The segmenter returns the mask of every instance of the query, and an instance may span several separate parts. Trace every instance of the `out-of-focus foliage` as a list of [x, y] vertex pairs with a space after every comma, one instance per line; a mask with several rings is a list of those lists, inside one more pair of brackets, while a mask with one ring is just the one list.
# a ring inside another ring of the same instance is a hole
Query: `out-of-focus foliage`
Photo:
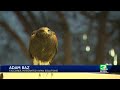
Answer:
[[50, 28], [57, 33], [58, 40], [59, 43], [58, 52], [53, 63], [52, 64], [82, 64], [103, 64], [105, 63], [114, 64], [114, 61], [117, 60], [117, 64], [120, 64], [120, 11], [0, 11], [0, 63], [1, 65], [8, 64], [31, 64], [31, 63], [28, 56], [27, 56], [29, 40], [31, 32], [43, 26], [46, 26]]

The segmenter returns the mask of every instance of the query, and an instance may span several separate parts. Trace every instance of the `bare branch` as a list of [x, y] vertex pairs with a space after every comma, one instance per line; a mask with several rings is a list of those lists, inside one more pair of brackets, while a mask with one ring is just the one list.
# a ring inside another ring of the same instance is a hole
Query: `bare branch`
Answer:
[[61, 21], [61, 25], [63, 28], [64, 33], [63, 42], [65, 43], [63, 43], [65, 58], [65, 63], [67, 64], [71, 64], [72, 62], [72, 56], [71, 43], [71, 34], [69, 30], [69, 26], [68, 25], [65, 17], [63, 13], [59, 11], [56, 11], [56, 13], [60, 19]]
[[57, 14], [61, 21], [61, 26], [62, 26], [64, 30], [62, 31], [67, 32], [68, 31], [69, 33], [69, 27], [67, 23], [66, 19], [63, 13], [59, 11], [56, 11]]
[[80, 15], [81, 14], [85, 16], [90, 19], [96, 19], [96, 17], [92, 15], [91, 16], [88, 12], [84, 11], [80, 11]]
[[43, 23], [43, 24], [48, 26], [47, 18], [46, 17], [44, 12], [40, 12], [41, 14], [42, 19]]
[[39, 24], [37, 20], [31, 11], [27, 11], [28, 15], [32, 21], [32, 25], [35, 25], [31, 27], [33, 27], [33, 30], [39, 28]]
[[31, 25], [29, 23], [26, 19], [22, 14], [20, 11], [14, 11], [14, 12], [18, 18], [21, 22], [23, 26], [26, 33], [30, 36], [32, 29]]
[[17, 42], [19, 45], [25, 56], [29, 56], [27, 54], [27, 47], [26, 49], [25, 45], [21, 39], [14, 31], [14, 30], [11, 29], [9, 25], [5, 22], [4, 21], [0, 21], [0, 26], [6, 29], [5, 30], [5, 31], [11, 34]]

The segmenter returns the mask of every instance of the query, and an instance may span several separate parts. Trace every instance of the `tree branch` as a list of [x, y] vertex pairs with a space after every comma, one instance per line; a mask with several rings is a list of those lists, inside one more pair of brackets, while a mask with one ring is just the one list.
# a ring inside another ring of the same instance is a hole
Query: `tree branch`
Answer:
[[80, 15], [81, 14], [90, 19], [96, 19], [96, 17], [92, 15], [91, 16], [88, 12], [84, 11], [80, 11]]
[[71, 34], [69, 30], [69, 26], [68, 25], [65, 17], [63, 13], [59, 11], [56, 11], [56, 13], [60, 19], [61, 21], [61, 25], [63, 28], [64, 33], [63, 40], [64, 43], [63, 44], [64, 49], [65, 61], [66, 64], [71, 64], [72, 62], [72, 56], [71, 43]]
[[30, 36], [31, 35], [32, 27], [26, 19], [25, 16], [21, 15], [23, 14], [19, 12], [21, 11], [14, 11], [14, 12], [18, 18], [21, 22], [23, 26], [26, 33]]
[[37, 20], [31, 11], [27, 11], [28, 15], [32, 21], [33, 26], [33, 30], [39, 28], [39, 25]]
[[0, 21], [0, 26], [6, 29], [5, 30], [5, 31], [11, 34], [17, 42], [19, 45], [25, 56], [29, 56], [27, 54], [27, 47], [26, 49], [25, 45], [18, 35], [14, 32], [15, 31], [11, 29], [9, 25], [5, 22], [4, 21]]

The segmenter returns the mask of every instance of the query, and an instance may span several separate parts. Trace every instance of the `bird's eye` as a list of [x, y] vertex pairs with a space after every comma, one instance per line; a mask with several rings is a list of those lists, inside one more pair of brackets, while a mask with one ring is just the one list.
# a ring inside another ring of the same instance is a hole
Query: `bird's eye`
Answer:
[[48, 33], [49, 32], [52, 30], [48, 29]]
[[32, 35], [36, 34], [34, 33], [36, 32], [32, 32]]
[[34, 31], [30, 34], [33, 35], [37, 32], [35, 31]]
[[34, 35], [34, 33], [31, 34]]

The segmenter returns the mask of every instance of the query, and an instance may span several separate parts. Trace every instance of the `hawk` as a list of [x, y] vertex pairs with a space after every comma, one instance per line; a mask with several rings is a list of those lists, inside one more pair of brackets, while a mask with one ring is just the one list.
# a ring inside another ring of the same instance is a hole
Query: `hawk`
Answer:
[[33, 66], [34, 65], [50, 65], [53, 60], [54, 59], [58, 49], [58, 42], [57, 38], [56, 33], [47, 27], [42, 27], [37, 30], [33, 31], [30, 38], [29, 47], [29, 54], [32, 59]]

